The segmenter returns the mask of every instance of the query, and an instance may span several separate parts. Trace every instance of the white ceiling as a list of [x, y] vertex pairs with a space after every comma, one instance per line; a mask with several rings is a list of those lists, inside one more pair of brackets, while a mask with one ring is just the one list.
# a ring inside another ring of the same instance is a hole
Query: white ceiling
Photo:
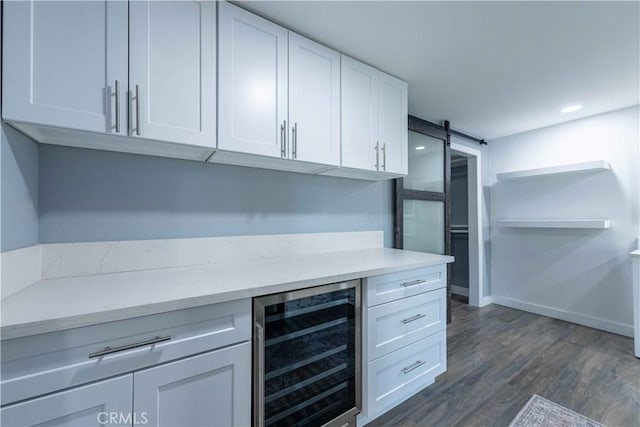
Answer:
[[[484, 138], [491, 139], [638, 104], [640, 100], [640, 8], [637, 2], [512, 2], [297, 1], [242, 1], [240, 5], [293, 30], [408, 81], [409, 85], [409, 113], [433, 121], [450, 120], [454, 129]], [[576, 113], [560, 114], [560, 108], [580, 103], [585, 107]]]

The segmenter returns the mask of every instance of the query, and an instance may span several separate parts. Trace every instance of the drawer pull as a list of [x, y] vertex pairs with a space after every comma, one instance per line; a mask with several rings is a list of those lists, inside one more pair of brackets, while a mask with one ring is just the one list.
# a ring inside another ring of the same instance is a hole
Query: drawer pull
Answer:
[[407, 324], [411, 322], [415, 321], [424, 317], [426, 317], [426, 315], [424, 314], [418, 314], [416, 315], [402, 320], [402, 323]]
[[425, 364], [426, 362], [422, 360], [419, 360], [414, 363], [402, 369], [402, 373], [405, 374], [407, 374], [412, 371]]
[[424, 280], [419, 279], [417, 280], [411, 281], [403, 283], [400, 285], [406, 288], [415, 286], [420, 285], [426, 283], [426, 281]]
[[165, 337], [155, 336], [157, 337], [148, 340], [132, 344], [129, 344], [116, 347], [107, 347], [103, 350], [89, 354], [89, 358], [95, 358], [104, 356], [110, 354], [127, 350], [154, 344], [162, 342], [171, 340], [171, 336], [163, 336]]

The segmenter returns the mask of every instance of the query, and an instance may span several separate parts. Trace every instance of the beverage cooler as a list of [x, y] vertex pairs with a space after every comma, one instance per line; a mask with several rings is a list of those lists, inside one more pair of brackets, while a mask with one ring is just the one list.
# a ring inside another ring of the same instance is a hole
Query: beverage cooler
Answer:
[[261, 297], [254, 299], [253, 382], [253, 412], [254, 426], [260, 427], [287, 426], [355, 426], [355, 418], [361, 407], [361, 301], [360, 280], [356, 280]]

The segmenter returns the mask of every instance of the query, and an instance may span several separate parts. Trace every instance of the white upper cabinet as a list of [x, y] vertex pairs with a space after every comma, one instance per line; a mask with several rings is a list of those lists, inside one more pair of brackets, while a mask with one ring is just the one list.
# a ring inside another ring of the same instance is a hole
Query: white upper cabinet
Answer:
[[377, 87], [378, 77], [378, 70], [343, 55], [342, 62], [342, 166], [351, 168], [377, 171], [379, 164], [379, 151], [377, 151], [378, 117], [378, 91]]
[[286, 157], [287, 103], [287, 94], [288, 30], [235, 6], [225, 2], [219, 2], [219, 98], [218, 149], [277, 157]]
[[317, 43], [289, 31], [289, 109], [291, 149], [290, 158], [310, 162], [338, 166], [340, 165], [340, 54]]
[[54, 2], [32, 0], [4, 2], [3, 32], [3, 118], [7, 120], [102, 133], [127, 134], [126, 113], [127, 70], [128, 20], [127, 3], [110, 1]]
[[342, 166], [348, 168], [384, 172], [395, 175], [405, 175], [408, 171], [407, 151], [408, 135], [407, 84], [398, 79], [343, 55], [342, 60]]
[[215, 148], [216, 98], [216, 2], [204, 1], [174, 1], [133, 1], [129, 3], [129, 27], [130, 31], [129, 58], [129, 108], [131, 112], [130, 136]]
[[408, 171], [408, 160], [407, 156], [408, 142], [408, 112], [407, 83], [389, 75], [380, 72], [378, 82], [378, 140], [380, 144], [381, 161], [380, 170], [387, 172], [406, 175]]

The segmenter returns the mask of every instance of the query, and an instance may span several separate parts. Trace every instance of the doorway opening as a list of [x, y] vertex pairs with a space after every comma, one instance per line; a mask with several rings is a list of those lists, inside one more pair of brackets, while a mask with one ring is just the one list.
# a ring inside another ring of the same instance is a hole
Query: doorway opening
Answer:
[[465, 301], [472, 306], [481, 307], [491, 303], [490, 297], [486, 297], [485, 282], [485, 247], [483, 227], [483, 199], [481, 150], [452, 140], [451, 145], [451, 195], [452, 215], [451, 226], [452, 254], [456, 259], [451, 270], [452, 294], [459, 295], [453, 298]]
[[467, 304], [469, 303], [469, 218], [468, 173], [467, 158], [452, 150], [451, 157], [451, 253], [455, 258], [452, 269], [451, 285], [452, 293], [452, 299]]

